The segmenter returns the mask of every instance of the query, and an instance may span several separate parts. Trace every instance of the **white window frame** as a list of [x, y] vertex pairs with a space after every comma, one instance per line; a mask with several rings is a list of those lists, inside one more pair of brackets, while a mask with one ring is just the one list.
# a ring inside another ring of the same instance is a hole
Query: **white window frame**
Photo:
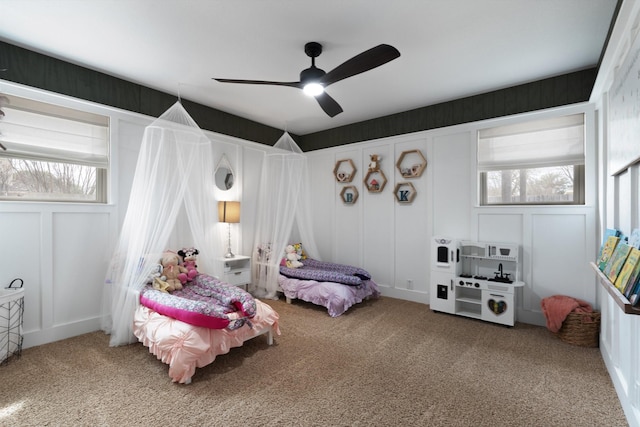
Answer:
[[[582, 111], [577, 113], [560, 113], [544, 118], [532, 118], [513, 124], [489, 127], [478, 130], [476, 143], [479, 192], [479, 206], [503, 206], [574, 205], [585, 205], [586, 192], [585, 183], [585, 176], [587, 113]], [[556, 166], [573, 166], [573, 201], [527, 201], [526, 186], [521, 186], [525, 191], [517, 201], [488, 202], [488, 183], [487, 174], [491, 171], [518, 171], [521, 176], [526, 176], [526, 170]], [[559, 143], [557, 139], [547, 138], [557, 129], [570, 130]], [[520, 138], [521, 135], [536, 135], [531, 138]]]
[[100, 114], [80, 110], [16, 95], [6, 94], [9, 103], [3, 106], [5, 116], [0, 119], [0, 142], [7, 150], [0, 149], [0, 158], [76, 165], [95, 168], [95, 197], [91, 199], [80, 199], [61, 193], [45, 197], [40, 197], [36, 195], [10, 196], [0, 194], [0, 200], [9, 201], [22, 201], [91, 203], [108, 204], [108, 177], [110, 141], [110, 117]]

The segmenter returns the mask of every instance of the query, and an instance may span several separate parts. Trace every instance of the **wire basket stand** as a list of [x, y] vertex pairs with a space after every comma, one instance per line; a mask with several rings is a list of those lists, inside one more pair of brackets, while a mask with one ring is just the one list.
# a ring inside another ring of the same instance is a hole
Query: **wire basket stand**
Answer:
[[[22, 279], [18, 278], [12, 281], [8, 287], [0, 290], [0, 366], [6, 364], [12, 356], [20, 357], [22, 351], [23, 337], [22, 332], [24, 308], [24, 292]], [[17, 282], [20, 284], [14, 286]]]

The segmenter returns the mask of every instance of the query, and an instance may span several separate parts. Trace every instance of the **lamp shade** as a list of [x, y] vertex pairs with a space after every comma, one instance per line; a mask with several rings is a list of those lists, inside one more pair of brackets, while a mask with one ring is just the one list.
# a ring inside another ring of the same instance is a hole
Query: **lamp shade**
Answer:
[[240, 223], [240, 202], [234, 201], [219, 201], [218, 204], [219, 221], [226, 223]]

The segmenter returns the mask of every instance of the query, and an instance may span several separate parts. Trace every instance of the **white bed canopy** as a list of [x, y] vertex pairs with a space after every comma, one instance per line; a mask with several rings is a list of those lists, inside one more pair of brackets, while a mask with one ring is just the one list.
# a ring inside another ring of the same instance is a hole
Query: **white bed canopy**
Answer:
[[265, 154], [263, 163], [257, 207], [257, 220], [253, 253], [251, 293], [257, 297], [273, 299], [277, 298], [279, 269], [279, 264], [284, 254], [285, 247], [290, 243], [301, 243], [304, 250], [310, 257], [319, 259], [319, 255], [313, 235], [311, 217], [311, 191], [309, 170], [306, 156], [286, 131], [274, 146], [276, 149]]
[[216, 226], [218, 222], [213, 179], [214, 165], [211, 142], [178, 101], [150, 125], [145, 128], [132, 186], [130, 198], [120, 237], [117, 243], [105, 281], [103, 330], [111, 335], [110, 342], [112, 346], [127, 344], [136, 341], [132, 331], [133, 319], [140, 291], [165, 250], [170, 249], [176, 251], [183, 247], [195, 247], [199, 249], [198, 269], [205, 272], [213, 270], [213, 260], [220, 256], [219, 238]]

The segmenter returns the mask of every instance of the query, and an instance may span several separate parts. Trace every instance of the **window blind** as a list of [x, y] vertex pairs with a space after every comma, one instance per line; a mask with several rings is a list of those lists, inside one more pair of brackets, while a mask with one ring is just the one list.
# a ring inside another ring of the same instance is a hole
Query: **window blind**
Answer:
[[584, 114], [577, 114], [542, 120], [503, 126], [480, 130], [478, 136], [478, 153], [477, 162], [479, 171], [548, 167], [567, 165], [584, 165]]
[[5, 116], [0, 121], [0, 142], [6, 147], [7, 151], [0, 151], [0, 157], [28, 159], [42, 161], [70, 163], [101, 168], [108, 168], [109, 146], [108, 117], [10, 96], [10, 104], [4, 107]]

